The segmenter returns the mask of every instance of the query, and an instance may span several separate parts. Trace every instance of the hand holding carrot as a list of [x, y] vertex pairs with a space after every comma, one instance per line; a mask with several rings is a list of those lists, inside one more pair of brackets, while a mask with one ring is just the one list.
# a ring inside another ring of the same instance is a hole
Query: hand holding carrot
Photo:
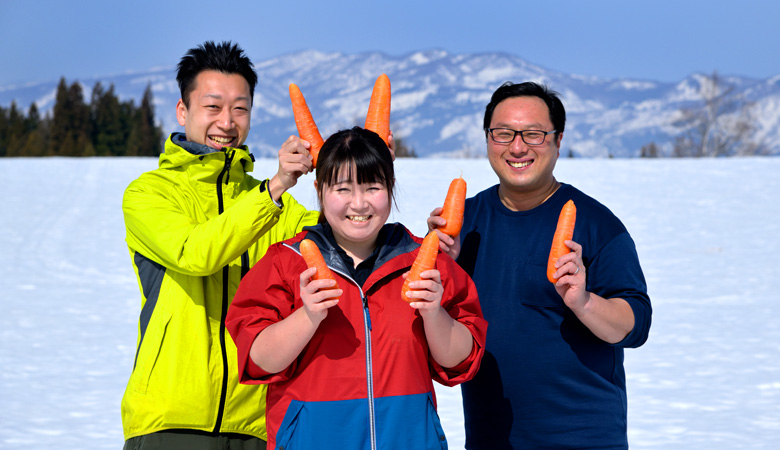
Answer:
[[297, 184], [297, 180], [303, 175], [313, 171], [313, 164], [308, 151], [307, 145], [297, 136], [290, 136], [281, 147], [278, 153], [278, 158], [279, 164], [277, 173], [271, 179], [268, 186], [270, 193], [274, 200], [279, 201], [283, 193]]
[[[434, 269], [437, 255], [439, 248], [439, 238], [436, 232], [431, 231], [426, 235], [410, 270], [406, 277], [402, 288], [401, 295], [402, 299], [410, 303], [421, 297], [417, 293], [410, 297], [409, 295], [413, 290], [411, 283], [422, 280], [422, 273]], [[424, 288], [429, 287], [431, 285], [423, 283]]]
[[566, 246], [571, 251], [559, 258], [555, 264], [556, 269], [554, 274], [559, 276], [554, 284], [556, 290], [563, 300], [566, 305], [576, 313], [583, 311], [590, 298], [590, 294], [586, 289], [586, 269], [582, 260], [582, 246], [574, 241], [566, 240]]
[[305, 239], [300, 242], [299, 249], [308, 267], [300, 276], [301, 297], [306, 312], [313, 323], [320, 323], [327, 315], [327, 309], [337, 304], [340, 296], [343, 292], [339, 287], [334, 275], [327, 266], [317, 245], [309, 239]]
[[567, 305], [575, 312], [582, 311], [589, 298], [589, 294], [586, 290], [586, 279], [585, 268], [582, 258], [582, 246], [572, 240], [576, 219], [576, 207], [572, 200], [568, 200], [562, 207], [554, 235], [548, 260], [547, 275], [548, 280], [555, 285], [556, 290]]
[[411, 307], [420, 311], [424, 319], [428, 314], [432, 314], [440, 308], [444, 289], [442, 284], [440, 272], [434, 268], [420, 273], [419, 281], [409, 281], [409, 290], [406, 294]]
[[439, 238], [439, 247], [442, 252], [447, 254], [454, 259], [457, 259], [461, 249], [461, 239], [459, 234], [453, 237], [442, 232], [439, 228], [445, 224], [445, 220], [441, 216], [443, 208], [441, 207], [436, 207], [430, 214], [427, 220], [428, 231], [436, 231]]
[[571, 252], [565, 242], [572, 240], [576, 219], [576, 207], [572, 200], [568, 200], [562, 207], [554, 234], [548, 259], [547, 272], [548, 281], [552, 283], [556, 283], [558, 279], [555, 275], [557, 269], [556, 262], [563, 256]]

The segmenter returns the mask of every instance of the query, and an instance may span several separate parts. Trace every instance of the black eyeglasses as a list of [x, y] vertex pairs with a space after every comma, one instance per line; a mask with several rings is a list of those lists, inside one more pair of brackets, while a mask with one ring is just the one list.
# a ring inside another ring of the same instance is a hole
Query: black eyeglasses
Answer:
[[486, 130], [489, 134], [494, 142], [501, 144], [508, 144], [514, 141], [517, 135], [519, 134], [523, 142], [529, 145], [539, 145], [543, 144], [547, 135], [556, 133], [557, 130], [547, 132], [538, 130], [527, 130], [519, 131], [507, 128], [490, 128]]

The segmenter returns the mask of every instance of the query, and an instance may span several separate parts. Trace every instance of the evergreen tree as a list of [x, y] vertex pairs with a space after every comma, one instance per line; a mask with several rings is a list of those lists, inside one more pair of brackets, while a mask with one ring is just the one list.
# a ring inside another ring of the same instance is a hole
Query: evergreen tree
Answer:
[[29, 157], [33, 157], [44, 156], [47, 146], [47, 138], [45, 130], [45, 127], [41, 126], [30, 132], [27, 136], [21, 151], [24, 156]]
[[25, 120], [25, 127], [27, 132], [31, 132], [38, 128], [41, 124], [41, 120], [39, 112], [37, 106], [34, 101], [30, 106], [27, 116]]
[[46, 153], [49, 155], [55, 156], [59, 154], [60, 147], [65, 140], [69, 132], [68, 90], [65, 78], [62, 76], [57, 88], [55, 103], [53, 109], [52, 122], [49, 135], [50, 139], [48, 149]]
[[98, 156], [107, 156], [125, 153], [127, 132], [122, 120], [122, 110], [119, 101], [114, 92], [114, 84], [110, 85], [108, 91], [104, 90], [101, 83], [97, 82], [93, 89], [91, 103], [92, 141], [94, 145], [94, 154]]
[[7, 113], [6, 109], [0, 106], [0, 157], [6, 156], [7, 150], [8, 121]]
[[89, 149], [82, 147], [91, 142], [91, 132], [90, 107], [84, 103], [83, 91], [79, 82], [74, 82], [69, 88], [63, 76], [58, 86], [50, 134], [50, 142], [48, 154], [58, 156], [79, 156]]
[[7, 129], [7, 146], [5, 150], [6, 156], [23, 156], [21, 152], [26, 136], [26, 128], [25, 117], [19, 110], [14, 100], [11, 104], [8, 114]]
[[155, 125], [153, 99], [151, 85], [147, 85], [143, 97], [140, 107], [134, 111], [134, 115], [128, 141], [128, 155], [133, 156], [159, 156], [162, 149], [162, 137], [163, 135], [161, 127]]

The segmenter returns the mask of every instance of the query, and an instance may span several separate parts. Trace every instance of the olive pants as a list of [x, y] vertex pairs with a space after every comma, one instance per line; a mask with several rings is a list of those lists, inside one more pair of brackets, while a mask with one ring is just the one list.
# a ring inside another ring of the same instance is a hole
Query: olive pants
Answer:
[[126, 441], [123, 450], [266, 450], [266, 442], [258, 438], [252, 436], [233, 433], [224, 433], [220, 434], [201, 432], [190, 430], [168, 430], [135, 437]]

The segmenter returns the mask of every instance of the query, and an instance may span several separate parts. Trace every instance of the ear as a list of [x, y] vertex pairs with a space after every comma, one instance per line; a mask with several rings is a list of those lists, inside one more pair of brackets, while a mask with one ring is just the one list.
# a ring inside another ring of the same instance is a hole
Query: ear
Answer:
[[187, 107], [180, 98], [176, 106], [176, 114], [179, 125], [184, 126], [186, 125]]
[[563, 133], [556, 133], [555, 136], [555, 143], [557, 150], [556, 154], [557, 152], [556, 158], [560, 158], [560, 151], [563, 135]]

